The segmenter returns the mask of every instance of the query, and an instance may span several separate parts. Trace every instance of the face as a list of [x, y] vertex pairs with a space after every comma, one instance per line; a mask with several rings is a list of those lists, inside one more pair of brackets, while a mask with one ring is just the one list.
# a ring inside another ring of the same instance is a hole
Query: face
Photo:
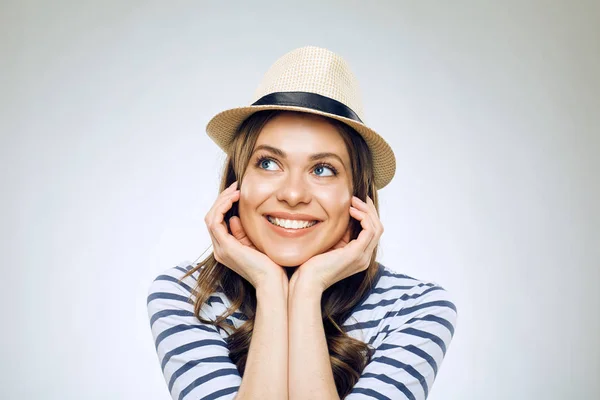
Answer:
[[349, 225], [349, 210], [352, 194], [352, 174], [349, 155], [344, 141], [339, 131], [324, 118], [310, 114], [282, 113], [268, 121], [259, 135], [242, 182], [238, 206], [240, 218], [246, 234], [256, 247], [279, 265], [291, 267], [300, 265], [315, 255], [325, 252], [335, 245], [344, 235]]

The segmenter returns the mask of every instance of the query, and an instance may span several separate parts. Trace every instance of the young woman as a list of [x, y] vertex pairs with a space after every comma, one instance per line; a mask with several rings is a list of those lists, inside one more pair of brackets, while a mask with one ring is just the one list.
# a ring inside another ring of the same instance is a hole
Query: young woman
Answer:
[[204, 218], [212, 240], [213, 253], [197, 265], [171, 268], [156, 278], [149, 290], [148, 313], [160, 364], [173, 399], [426, 399], [454, 334], [457, 312], [448, 292], [440, 286], [397, 273], [376, 262], [377, 245], [384, 228], [378, 216], [377, 191], [387, 185], [395, 173], [394, 154], [382, 137], [362, 123], [357, 83], [343, 59], [328, 50], [306, 46], [286, 54], [271, 67], [257, 91], [253, 105], [225, 111], [212, 118], [207, 127], [208, 134], [227, 154], [219, 197]]

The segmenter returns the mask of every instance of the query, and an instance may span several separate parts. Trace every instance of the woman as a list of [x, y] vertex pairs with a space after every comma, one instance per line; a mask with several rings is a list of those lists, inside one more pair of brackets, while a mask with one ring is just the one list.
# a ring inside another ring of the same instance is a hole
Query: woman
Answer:
[[383, 138], [363, 123], [357, 83], [344, 60], [326, 49], [306, 46], [284, 55], [267, 72], [251, 106], [224, 111], [213, 118], [207, 126], [208, 135], [228, 154], [219, 195], [205, 219], [213, 244], [213, 253], [195, 267], [173, 267], [155, 279], [149, 291], [148, 310], [157, 352], [170, 393], [174, 399], [344, 399], [388, 398], [393, 399], [426, 399], [454, 333], [456, 308], [444, 288], [397, 273], [376, 262], [377, 244], [384, 230], [378, 216], [377, 191], [387, 185], [395, 173], [394, 154]]

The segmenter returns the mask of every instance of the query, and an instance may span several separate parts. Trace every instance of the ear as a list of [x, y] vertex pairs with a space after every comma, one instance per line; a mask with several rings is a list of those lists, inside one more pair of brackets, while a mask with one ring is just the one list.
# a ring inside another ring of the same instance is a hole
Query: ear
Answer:
[[229, 225], [233, 236], [241, 243], [246, 246], [250, 247], [255, 248], [253, 244], [247, 236], [244, 230], [239, 217], [237, 216], [232, 216], [229, 220]]

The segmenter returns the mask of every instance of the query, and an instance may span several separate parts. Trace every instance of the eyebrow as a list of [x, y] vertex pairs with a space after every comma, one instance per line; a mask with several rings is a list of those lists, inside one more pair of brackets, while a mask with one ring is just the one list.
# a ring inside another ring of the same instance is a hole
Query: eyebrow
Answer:
[[[315, 153], [310, 156], [308, 160], [314, 161], [323, 159], [331, 157], [336, 158], [346, 169], [346, 165], [343, 161], [337, 154], [330, 152], [321, 152], [319, 153]], [[259, 145], [254, 149], [253, 153], [259, 150], [266, 150], [282, 158], [287, 158], [287, 154], [282, 150], [272, 146], [266, 145]]]

